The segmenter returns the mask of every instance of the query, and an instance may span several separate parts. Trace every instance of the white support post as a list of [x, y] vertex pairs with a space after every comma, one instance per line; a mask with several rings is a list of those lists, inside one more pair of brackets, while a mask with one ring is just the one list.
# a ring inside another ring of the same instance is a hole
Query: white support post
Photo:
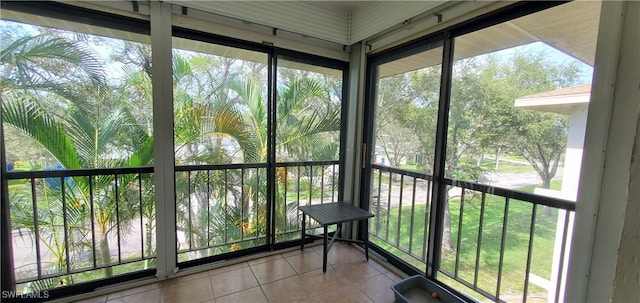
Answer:
[[[365, 71], [366, 67], [364, 46], [360, 43], [351, 46], [350, 62], [348, 78], [348, 82], [342, 85], [348, 85], [347, 105], [345, 109], [347, 111], [345, 124], [346, 122], [345, 133], [341, 135], [346, 137], [344, 149], [345, 157], [344, 194], [344, 200], [355, 206], [360, 206], [360, 197], [362, 161], [363, 157], [362, 142], [362, 136], [364, 108], [364, 103]], [[355, 239], [357, 230], [354, 227], [351, 231], [347, 226], [342, 234], [349, 235]]]
[[157, 248], [157, 277], [161, 279], [172, 276], [177, 270], [176, 263], [176, 239], [175, 184], [175, 166], [173, 122], [172, 50], [172, 32], [171, 5], [166, 2], [150, 1], [152, 60], [153, 110], [154, 158], [154, 179], [155, 189]]
[[625, 185], [619, 180], [621, 169], [617, 165], [624, 161], [625, 142], [616, 146], [611, 137], [621, 137], [613, 130], [625, 130], [612, 126], [625, 122], [613, 113], [615, 107], [614, 88], [616, 88], [618, 63], [620, 51], [623, 14], [625, 3], [614, 1], [602, 1], [595, 60], [595, 70], [589, 107], [584, 145], [581, 176], [575, 215], [575, 222], [565, 296], [565, 302], [608, 302], [611, 297], [610, 286], [593, 284], [593, 281], [607, 279], [599, 275], [593, 278], [594, 268], [598, 262], [603, 262], [602, 266], [608, 266], [612, 264], [598, 256], [601, 252], [615, 250], [615, 245], [608, 247], [609, 243], [598, 243], [598, 234], [603, 234], [602, 241], [608, 237], [615, 238], [619, 236], [614, 234], [604, 235], [606, 229], [602, 223], [609, 222], [616, 225], [607, 214], [607, 208], [616, 209], [615, 203], [621, 200], [620, 195], [625, 195], [619, 188]]

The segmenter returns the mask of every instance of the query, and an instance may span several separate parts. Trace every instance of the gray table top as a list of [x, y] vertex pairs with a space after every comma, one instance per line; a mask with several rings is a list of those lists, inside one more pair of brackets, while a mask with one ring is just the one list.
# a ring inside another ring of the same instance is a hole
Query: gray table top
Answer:
[[362, 209], [343, 202], [334, 202], [336, 203], [314, 204], [316, 205], [299, 206], [299, 210], [315, 220], [322, 225], [328, 225], [370, 218], [374, 216], [374, 214]]

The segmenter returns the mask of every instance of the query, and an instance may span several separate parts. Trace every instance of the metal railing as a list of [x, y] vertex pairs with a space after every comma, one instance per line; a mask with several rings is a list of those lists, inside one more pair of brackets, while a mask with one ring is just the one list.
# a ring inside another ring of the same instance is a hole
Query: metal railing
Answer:
[[432, 177], [426, 174], [378, 165], [372, 165], [373, 171], [373, 191], [371, 195], [370, 211], [375, 215], [369, 222], [370, 240], [384, 249], [399, 257], [408, 263], [418, 268], [425, 268], [427, 259], [428, 223], [430, 219], [429, 208], [431, 198], [432, 182]]
[[31, 171], [13, 171], [6, 174], [9, 185], [8, 191], [11, 215], [14, 267], [17, 287], [33, 291], [105, 278], [117, 274], [146, 269], [154, 266], [155, 252], [155, 222], [152, 166], [151, 167], [119, 168]]
[[[300, 239], [301, 233], [301, 223], [302, 215], [297, 206], [306, 205], [332, 203], [338, 201], [339, 161], [335, 161], [291, 162], [280, 162], [276, 163], [276, 179], [278, 185], [277, 193], [280, 192], [276, 197], [276, 243], [281, 242]], [[306, 224], [307, 231], [320, 226], [314, 220], [310, 219]]]
[[[14, 271], [18, 288], [34, 291], [108, 278], [115, 275], [154, 267], [156, 246], [155, 237], [155, 211], [153, 167], [119, 168], [33, 171], [13, 171], [7, 173], [12, 220], [12, 233], [14, 256]], [[177, 244], [179, 261], [190, 260], [267, 244], [267, 163], [247, 164], [177, 166], [175, 171]], [[275, 205], [273, 222], [276, 243], [299, 239], [301, 231], [299, 205], [336, 202], [338, 197], [339, 161], [316, 161], [275, 163]], [[312, 222], [307, 228], [317, 227]]]
[[[179, 261], [189, 261], [267, 244], [267, 199], [267, 163], [257, 163], [256, 164], [186, 165], [176, 167], [176, 190], [177, 230]], [[314, 161], [312, 162], [279, 162], [275, 164], [275, 193], [274, 226], [276, 243], [299, 239], [301, 230], [300, 224], [301, 218], [297, 206], [305, 204], [336, 202], [338, 190], [338, 161]]]
[[176, 221], [179, 261], [197, 259], [266, 243], [266, 198], [267, 164], [262, 163], [250, 164], [204, 165], [188, 165], [176, 167]]
[[[561, 295], [566, 275], [564, 268], [566, 266], [575, 202], [475, 183], [445, 179], [447, 191], [441, 261], [434, 267], [438, 269], [437, 279], [472, 297], [484, 297], [492, 301], [524, 301], [546, 297], [557, 301]], [[411, 171], [377, 165], [373, 165], [371, 208], [376, 215], [370, 222], [369, 231], [372, 242], [392, 255], [424, 272], [427, 267], [430, 199], [432, 187], [431, 176]]]

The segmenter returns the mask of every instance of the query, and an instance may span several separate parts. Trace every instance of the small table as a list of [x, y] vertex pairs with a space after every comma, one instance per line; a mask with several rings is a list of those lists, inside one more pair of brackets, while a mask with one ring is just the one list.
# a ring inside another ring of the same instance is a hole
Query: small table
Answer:
[[[336, 240], [341, 231], [342, 223], [347, 222], [365, 220], [368, 225], [368, 219], [374, 216], [372, 213], [343, 202], [329, 203], [304, 206], [299, 206], [299, 209], [302, 213], [302, 231], [301, 250], [303, 250], [305, 241], [307, 235], [305, 230], [306, 226], [305, 218], [307, 215], [318, 222], [324, 228], [323, 241], [323, 273], [326, 272], [328, 251]], [[369, 258], [368, 253], [368, 232], [364, 232], [364, 241], [347, 239], [339, 239], [337, 240], [361, 244], [364, 244], [365, 253], [367, 262]], [[332, 238], [330, 243], [328, 243], [328, 225], [338, 224], [338, 228]], [[316, 235], [308, 235], [317, 237]]]

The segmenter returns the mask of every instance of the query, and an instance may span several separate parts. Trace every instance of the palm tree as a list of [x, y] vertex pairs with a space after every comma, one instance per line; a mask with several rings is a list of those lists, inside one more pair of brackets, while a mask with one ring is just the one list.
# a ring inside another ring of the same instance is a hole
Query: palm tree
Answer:
[[[153, 138], [137, 122], [128, 109], [121, 106], [123, 100], [112, 92], [102, 74], [101, 64], [82, 44], [48, 36], [35, 36], [16, 39], [5, 48], [0, 59], [2, 66], [2, 116], [4, 125], [16, 128], [37, 141], [66, 169], [105, 167], [126, 167], [147, 165], [152, 159]], [[127, 227], [131, 218], [130, 207], [124, 207], [127, 201], [122, 199], [135, 178], [131, 175], [122, 175], [116, 180], [112, 177], [96, 177], [92, 183], [85, 177], [73, 177], [73, 188], [66, 184], [66, 200], [76, 202], [65, 204], [69, 230], [64, 232], [86, 235], [92, 223], [97, 230], [101, 263], [106, 266], [105, 273], [109, 277], [112, 272], [108, 238], [117, 226]], [[33, 229], [33, 214], [26, 213], [24, 218], [11, 218]], [[40, 221], [40, 226], [53, 229], [60, 228], [54, 221]], [[113, 157], [115, 147], [126, 143], [129, 147], [116, 152], [127, 155], [123, 157]], [[120, 189], [118, 198], [110, 194], [116, 181]], [[92, 206], [94, 211], [94, 223], [90, 222]], [[53, 213], [58, 219], [62, 218], [60, 213]], [[122, 206], [114, 207], [119, 199]]]
[[[101, 167], [142, 166], [151, 162], [153, 140], [148, 126], [140, 124], [130, 108], [122, 106], [124, 93], [119, 95], [113, 93], [104, 79], [100, 64], [82, 44], [51, 37], [37, 36], [21, 38], [8, 44], [2, 54], [2, 112], [4, 125], [16, 128], [37, 141], [66, 169]], [[252, 81], [226, 80], [206, 93], [200, 92], [192, 99], [189, 90], [176, 93], [176, 134], [181, 136], [178, 146], [187, 146], [203, 133], [209, 136], [232, 138], [240, 145], [245, 163], [266, 161], [267, 139], [265, 107], [258, 86]], [[124, 206], [126, 190], [120, 190], [118, 198], [108, 192], [114, 190], [115, 179], [111, 177], [97, 177], [91, 182], [86, 178], [73, 178], [73, 186], [66, 185], [66, 200], [76, 203], [65, 203], [66, 211], [62, 211], [60, 192], [42, 185], [47, 199], [39, 199], [40, 207], [58, 211], [42, 212], [38, 214], [39, 227], [52, 229], [51, 236], [58, 236], [66, 232], [81, 235], [71, 238], [70, 247], [88, 247], [99, 246], [101, 265], [106, 266], [105, 275], [112, 275], [109, 237], [117, 226], [126, 229], [133, 214], [126, 211], [135, 207]], [[278, 122], [284, 135], [279, 137], [279, 149], [302, 147], [320, 133], [337, 130], [339, 126], [338, 113], [334, 110], [303, 115], [298, 112], [305, 98], [322, 98], [322, 88], [311, 80], [297, 82], [281, 90], [278, 100]], [[254, 228], [264, 225], [265, 209], [258, 201], [265, 196], [266, 178], [259, 179], [256, 171], [235, 195], [239, 197], [246, 194], [240, 206], [220, 209], [221, 204], [198, 208], [216, 213], [212, 216], [207, 215], [208, 221], [223, 213], [228, 218], [240, 218], [240, 225], [233, 220], [224, 223], [230, 236], [248, 232], [248, 202], [254, 200], [261, 213], [254, 218]], [[34, 231], [33, 211], [15, 198], [13, 222]], [[144, 206], [147, 254], [151, 254], [151, 234], [155, 211], [152, 199], [145, 199]], [[141, 70], [129, 72], [127, 83], [143, 91], [148, 90], [149, 74]], [[187, 62], [175, 58], [174, 63], [174, 81], [179, 81], [193, 75]], [[58, 260], [56, 270], [61, 271], [72, 264], [66, 264], [63, 246], [57, 245], [50, 248]], [[134, 176], [124, 175], [117, 179], [119, 188], [129, 189], [136, 186]], [[114, 147], [123, 145], [128, 149], [119, 151], [124, 157], [109, 157]], [[69, 224], [69, 230], [60, 232], [55, 231], [63, 226], [61, 213], [65, 213]], [[98, 243], [90, 243], [90, 225], [95, 224]], [[192, 161], [207, 161], [212, 156], [193, 153]], [[219, 232], [205, 229], [198, 241], [209, 238]], [[249, 109], [248, 113], [242, 111], [237, 105], [240, 101]], [[52, 239], [46, 243], [61, 243], [60, 239]], [[62, 70], [72, 71], [69, 76], [63, 76]], [[205, 222], [201, 213], [197, 222]], [[92, 208], [95, 222], [90, 222]], [[120, 201], [122, 207], [115, 207], [116, 201]], [[201, 102], [215, 98], [217, 102]], [[91, 186], [95, 194], [91, 202]], [[257, 223], [261, 214], [263, 224]]]
[[[186, 59], [174, 52], [173, 62], [174, 70], [175, 143], [177, 152], [180, 156], [177, 162], [193, 164], [228, 163], [233, 161], [222, 146], [222, 141], [230, 139], [238, 145], [244, 163], [260, 163], [266, 161], [268, 148], [267, 111], [262, 86], [252, 78], [231, 77], [230, 66], [223, 57], [197, 56]], [[226, 178], [216, 173], [204, 171], [176, 175], [178, 218], [178, 229], [186, 235], [186, 241], [199, 247], [242, 239], [243, 235], [264, 235], [266, 212], [266, 196], [266, 169], [246, 169], [243, 176], [240, 171], [228, 171]], [[338, 143], [323, 139], [325, 133], [339, 130], [340, 124], [339, 117], [340, 109], [328, 105], [326, 89], [314, 80], [303, 78], [280, 88], [276, 106], [278, 131], [276, 149], [281, 153], [299, 156], [306, 159], [313, 154], [333, 152], [328, 158], [335, 157]], [[284, 204], [283, 183], [276, 190], [280, 221], [289, 214]], [[213, 76], [203, 64], [222, 64], [221, 76]], [[223, 248], [234, 250], [253, 243], [246, 242]], [[229, 191], [214, 192], [225, 188]], [[277, 179], [282, 183], [286, 179]]]
[[[309, 106], [315, 103], [319, 105], [326, 102], [326, 91], [317, 81], [307, 78], [303, 78], [293, 82], [289, 85], [280, 87], [276, 101], [276, 148], [280, 153], [292, 155], [297, 154], [302, 150], [301, 146], [324, 146], [320, 143], [321, 134], [340, 130], [340, 108], [327, 107], [323, 110], [309, 110]], [[237, 97], [228, 109], [239, 112], [238, 103], [248, 110], [248, 115], [244, 117], [234, 113], [228, 116], [226, 112], [214, 113], [214, 121], [223, 123], [215, 123], [210, 126], [210, 133], [215, 133], [228, 125], [225, 121], [233, 121], [232, 125], [240, 126], [244, 123], [242, 136], [226, 133], [237, 140], [242, 148], [245, 155], [245, 162], [259, 161], [263, 162], [267, 160], [268, 140], [266, 102], [263, 101], [260, 89], [256, 82], [249, 78], [232, 80], [226, 84], [229, 89], [236, 93]], [[254, 218], [250, 218], [255, 228], [260, 228], [258, 218], [266, 218], [266, 206], [259, 201], [266, 201], [266, 186], [257, 180], [257, 174], [244, 184], [244, 191], [248, 193], [242, 203], [242, 208], [248, 210], [244, 213], [255, 213]], [[297, 216], [297, 210], [293, 213], [284, 203], [284, 190], [287, 176], [276, 178], [276, 222], [292, 222], [291, 216]], [[248, 211], [251, 200], [260, 211], [256, 212]], [[222, 116], [235, 118], [229, 119], [217, 119]], [[248, 138], [254, 142], [245, 142]], [[244, 134], [251, 134], [247, 138]], [[244, 122], [238, 119], [244, 118]]]

